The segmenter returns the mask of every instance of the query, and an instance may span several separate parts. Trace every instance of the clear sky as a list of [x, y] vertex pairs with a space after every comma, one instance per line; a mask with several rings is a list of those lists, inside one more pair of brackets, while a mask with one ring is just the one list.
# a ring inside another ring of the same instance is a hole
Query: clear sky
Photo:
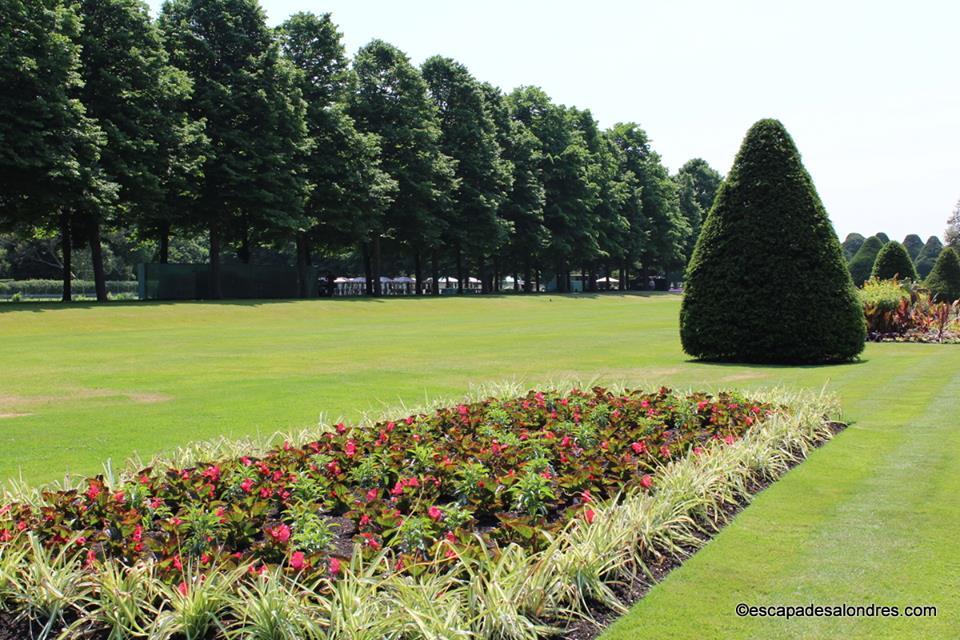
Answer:
[[[508, 90], [519, 85], [540, 85], [556, 102], [590, 109], [604, 127], [619, 121], [636, 121], [647, 131], [671, 172], [691, 157], [701, 157], [726, 174], [746, 130], [757, 118], [778, 117], [793, 135], [840, 237], [853, 230], [868, 235], [882, 230], [898, 240], [908, 233], [942, 235], [945, 221], [960, 196], [960, 84], [957, 28], [960, 23], [960, 3], [956, 0], [873, 1], [681, 0], [636, 1], [500, 0], [262, 0], [272, 25], [296, 11], [332, 12], [351, 54], [372, 38], [381, 38], [405, 50], [417, 65], [434, 53], [452, 57], [468, 66], [477, 77]], [[163, 0], [148, 0], [156, 12]]]

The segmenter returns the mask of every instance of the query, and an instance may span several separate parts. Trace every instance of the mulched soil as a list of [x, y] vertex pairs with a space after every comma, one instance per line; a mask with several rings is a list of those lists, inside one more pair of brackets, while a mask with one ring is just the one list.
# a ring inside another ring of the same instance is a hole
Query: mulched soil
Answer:
[[[638, 576], [633, 582], [618, 586], [614, 590], [620, 601], [629, 606], [640, 600], [653, 586], [664, 578], [685, 559], [695, 554], [698, 548], [685, 548], [685, 558], [666, 558], [647, 566], [652, 574], [652, 579]], [[566, 640], [594, 640], [611, 624], [618, 618], [618, 613], [605, 607], [599, 606], [590, 612], [593, 620], [580, 620], [564, 628], [561, 636]], [[0, 640], [25, 640], [38, 637], [42, 628], [22, 620], [18, 622], [14, 616], [0, 611]], [[727, 505], [722, 509], [722, 517], [718, 518], [721, 526], [711, 535], [702, 534], [698, 536], [705, 543], [736, 516], [751, 500], [743, 500], [739, 503]], [[347, 519], [345, 522], [337, 522], [342, 528], [335, 544], [342, 545], [344, 550], [353, 543], [348, 539], [353, 532], [353, 523]], [[759, 493], [773, 482], [764, 480], [750, 484], [749, 491], [751, 498]], [[72, 637], [84, 640], [103, 640], [107, 634], [96, 634]], [[831, 430], [835, 435], [847, 427], [842, 423], [830, 423]], [[790, 464], [790, 468], [800, 463], [802, 458]], [[816, 442], [817, 447], [824, 445], [825, 441]], [[57, 637], [58, 633], [53, 633], [50, 637]]]

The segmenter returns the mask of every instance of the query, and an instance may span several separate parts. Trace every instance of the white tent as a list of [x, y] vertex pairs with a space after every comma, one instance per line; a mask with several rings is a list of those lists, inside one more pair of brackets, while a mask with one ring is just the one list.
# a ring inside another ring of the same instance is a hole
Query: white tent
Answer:
[[405, 284], [412, 284], [416, 282], [415, 278], [405, 276], [401, 276], [392, 279], [392, 283]]
[[615, 278], [609, 277], [605, 277], [603, 278], [599, 278], [595, 281], [598, 283], [619, 283], [619, 280]]

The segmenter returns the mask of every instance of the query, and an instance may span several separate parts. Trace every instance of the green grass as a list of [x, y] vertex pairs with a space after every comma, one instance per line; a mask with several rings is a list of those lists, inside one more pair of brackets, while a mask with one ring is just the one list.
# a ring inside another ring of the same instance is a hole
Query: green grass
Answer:
[[[853, 426], [764, 493], [712, 542], [654, 589], [606, 634], [605, 638], [952, 638], [960, 624], [960, 491], [960, 434], [955, 417], [960, 384], [960, 346], [870, 344], [860, 363], [828, 367], [767, 367], [690, 363], [679, 349], [676, 296], [604, 295], [569, 297], [355, 300], [208, 304], [121, 304], [106, 306], [0, 305], [0, 417], [0, 477], [22, 476], [33, 481], [51, 480], [67, 472], [95, 472], [104, 458], [120, 461], [135, 451], [145, 455], [196, 439], [270, 432], [314, 423], [322, 410], [331, 418], [439, 396], [455, 396], [477, 383], [520, 380], [531, 386], [569, 377], [698, 388], [758, 387], [827, 388], [839, 395]], [[924, 619], [739, 619], [733, 610], [738, 601], [753, 604], [937, 605], [939, 617]]]

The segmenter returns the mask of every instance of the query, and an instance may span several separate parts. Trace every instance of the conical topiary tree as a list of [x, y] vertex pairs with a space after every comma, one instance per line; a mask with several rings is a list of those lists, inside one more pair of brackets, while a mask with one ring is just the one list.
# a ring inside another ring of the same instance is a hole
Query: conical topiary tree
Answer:
[[924, 283], [931, 293], [935, 300], [943, 302], [951, 302], [960, 299], [960, 259], [952, 248], [948, 247], [941, 251], [932, 270], [926, 279]]
[[924, 245], [923, 240], [916, 234], [909, 234], [904, 239], [903, 244], [912, 260], [916, 260]]
[[866, 333], [864, 314], [843, 259], [839, 241], [791, 137], [777, 120], [761, 120], [751, 127], [703, 225], [687, 271], [680, 321], [681, 341], [685, 352], [702, 359], [781, 363], [811, 363], [849, 360], [862, 352]]
[[905, 247], [897, 241], [889, 241], [878, 253], [870, 276], [882, 280], [896, 279], [918, 281], [916, 269]]
[[870, 236], [863, 244], [851, 260], [848, 267], [851, 276], [854, 284], [859, 287], [870, 277], [877, 256], [884, 245], [876, 236]]
[[865, 240], [864, 236], [858, 233], [849, 233], [842, 243], [841, 246], [845, 259], [849, 262], [863, 244]]
[[886, 233], [882, 232], [879, 232], [874, 235], [885, 245], [890, 242], [890, 238], [889, 237]]
[[943, 245], [939, 238], [935, 236], [930, 236], [916, 259], [915, 264], [920, 278], [926, 278], [932, 270], [939, 255], [943, 249]]

